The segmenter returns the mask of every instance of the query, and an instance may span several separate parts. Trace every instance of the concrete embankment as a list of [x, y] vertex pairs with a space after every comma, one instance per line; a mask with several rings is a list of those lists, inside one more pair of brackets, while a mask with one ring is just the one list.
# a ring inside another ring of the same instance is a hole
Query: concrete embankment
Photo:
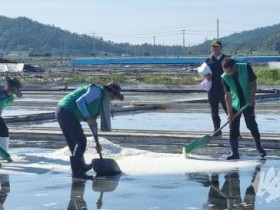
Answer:
[[[181, 153], [184, 146], [194, 140], [209, 134], [205, 132], [182, 132], [160, 131], [126, 130], [114, 130], [111, 132], [99, 132], [99, 136], [108, 139], [114, 143], [124, 147], [128, 147], [149, 150], [157, 152]], [[66, 147], [66, 143], [64, 137], [58, 128], [41, 128], [35, 127], [17, 128], [13, 127], [10, 128], [11, 144], [12, 147], [35, 147], [58, 148]], [[280, 152], [280, 134], [276, 133], [262, 133], [262, 143], [265, 148], [270, 149], [272, 154]], [[211, 148], [217, 147], [222, 148], [228, 148], [228, 134], [224, 133], [222, 137], [216, 138], [211, 141], [207, 147]], [[240, 148], [254, 148], [254, 143], [250, 134], [248, 133], [243, 133], [240, 141]], [[90, 130], [86, 129], [85, 133], [89, 138], [91, 135]]]

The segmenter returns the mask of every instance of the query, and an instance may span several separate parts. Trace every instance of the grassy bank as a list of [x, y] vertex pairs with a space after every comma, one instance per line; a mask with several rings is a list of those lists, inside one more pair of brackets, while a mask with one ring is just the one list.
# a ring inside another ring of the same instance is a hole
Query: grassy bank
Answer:
[[257, 80], [259, 84], [280, 84], [280, 70], [278, 69], [270, 69], [267, 67], [256, 67], [255, 69], [255, 73], [258, 79]]
[[[48, 74], [42, 74], [40, 77], [36, 76], [25, 76], [21, 78], [27, 83], [35, 84], [58, 83], [66, 83], [70, 84], [79, 83], [87, 83], [106, 84], [110, 82], [125, 83], [136, 83], [159, 84], [178, 84], [189, 85], [198, 84], [203, 79], [195, 72], [191, 72], [187, 74], [175, 74], [177, 73], [169, 74], [165, 72], [154, 74], [141, 74], [141, 72], [134, 74], [118, 74], [96, 75], [84, 74], [79, 72], [79, 74], [62, 74], [58, 75]], [[272, 70], [267, 67], [255, 67], [254, 70], [258, 79], [258, 84], [280, 84], [280, 70]]]

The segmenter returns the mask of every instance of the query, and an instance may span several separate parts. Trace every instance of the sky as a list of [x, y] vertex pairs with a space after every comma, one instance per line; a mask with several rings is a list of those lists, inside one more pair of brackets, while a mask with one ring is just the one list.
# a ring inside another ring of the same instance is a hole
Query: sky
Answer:
[[118, 43], [127, 42], [133, 44], [140, 44], [147, 43], [151, 44], [192, 46], [218, 37], [220, 38], [228, 35], [261, 27], [269, 26], [280, 23], [280, 18], [279, 14], [280, 0], [214, 0], [46, 0], [42, 1], [34, 0], [0, 0], [0, 15], [12, 18], [21, 17], [26, 17], [44, 24], [52, 25], [74, 33], [83, 34], [98, 37]]

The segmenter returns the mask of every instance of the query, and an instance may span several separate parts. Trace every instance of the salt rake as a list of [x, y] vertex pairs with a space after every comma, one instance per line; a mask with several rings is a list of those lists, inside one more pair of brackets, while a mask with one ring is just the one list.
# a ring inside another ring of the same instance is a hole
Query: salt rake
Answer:
[[[96, 177], [105, 176], [114, 176], [122, 173], [122, 172], [116, 161], [112, 159], [107, 158], [103, 158], [101, 151], [98, 151], [99, 157], [101, 158], [98, 158], [92, 159], [92, 165], [93, 169], [96, 173]], [[97, 130], [97, 126], [95, 126], [91, 128], [93, 135], [94, 138], [96, 142], [99, 142], [98, 137]]]
[[[191, 144], [185, 145], [184, 150], [183, 152], [187, 154], [191, 153], [191, 152], [208, 144], [215, 136], [218, 133], [227, 125], [229, 124], [229, 122], [228, 120], [225, 124], [218, 129], [211, 135], [206, 135], [201, 138], [195, 140], [190, 143]], [[248, 103], [240, 109], [233, 117], [233, 119], [234, 119], [244, 111], [249, 105]]]

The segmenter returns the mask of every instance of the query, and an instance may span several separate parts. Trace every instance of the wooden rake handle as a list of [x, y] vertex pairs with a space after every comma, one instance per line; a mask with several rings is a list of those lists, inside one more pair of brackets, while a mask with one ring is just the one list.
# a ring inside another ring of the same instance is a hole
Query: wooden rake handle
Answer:
[[[92, 128], [91, 126], [91, 130], [96, 143], [97, 144], [101, 144], [99, 142], [97, 130], [97, 126], [93, 126]], [[100, 159], [104, 159], [103, 158], [101, 151], [97, 150], [97, 151], [99, 155]]]
[[[250, 104], [248, 103], [242, 107], [233, 117], [233, 120], [239, 115], [246, 109], [248, 108]], [[211, 136], [212, 137], [216, 135], [218, 133], [226, 126], [231, 122], [227, 121], [226, 123], [214, 132]]]

